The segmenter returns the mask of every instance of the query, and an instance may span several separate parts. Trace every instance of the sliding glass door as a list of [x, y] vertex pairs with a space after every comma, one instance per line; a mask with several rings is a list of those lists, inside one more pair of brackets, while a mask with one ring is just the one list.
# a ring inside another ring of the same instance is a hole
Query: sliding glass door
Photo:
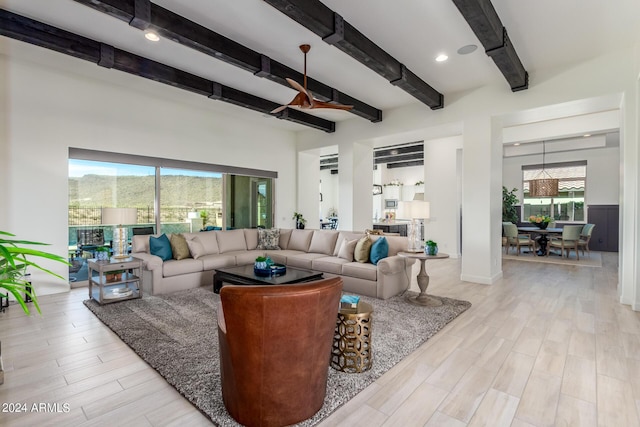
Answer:
[[160, 168], [160, 210], [161, 232], [166, 233], [195, 232], [207, 227], [222, 228], [222, 201], [223, 175], [218, 173], [190, 170], [186, 170], [167, 168]]

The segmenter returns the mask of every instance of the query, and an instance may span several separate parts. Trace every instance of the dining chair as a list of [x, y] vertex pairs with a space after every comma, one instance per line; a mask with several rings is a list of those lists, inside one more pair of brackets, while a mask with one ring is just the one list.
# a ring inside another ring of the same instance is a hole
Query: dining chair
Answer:
[[518, 230], [516, 225], [512, 223], [503, 223], [503, 227], [506, 240], [505, 254], [508, 254], [509, 250], [511, 246], [515, 246], [517, 251], [517, 255], [520, 256], [520, 247], [523, 246], [529, 247], [530, 252], [533, 253], [533, 249], [535, 246], [535, 241], [531, 239], [531, 234], [518, 234]]
[[561, 236], [552, 236], [548, 244], [548, 251], [552, 248], [561, 249], [561, 257], [565, 257], [565, 250], [567, 259], [568, 258], [571, 250], [575, 250], [577, 259], [579, 260], [578, 245], [583, 227], [582, 225], [565, 225]]
[[589, 242], [594, 228], [595, 228], [595, 224], [585, 224], [582, 229], [578, 243], [578, 247], [582, 250], [583, 257], [585, 252], [585, 248], [590, 258]]

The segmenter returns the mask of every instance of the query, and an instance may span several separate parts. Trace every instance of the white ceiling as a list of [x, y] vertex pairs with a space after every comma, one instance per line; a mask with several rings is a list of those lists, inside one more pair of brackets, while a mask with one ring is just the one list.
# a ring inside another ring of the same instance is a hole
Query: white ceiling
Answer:
[[[479, 42], [451, 0], [323, 0], [324, 3], [445, 96], [445, 109], [448, 94], [472, 89], [487, 84], [508, 84], [493, 62], [488, 58]], [[312, 47], [308, 60], [308, 75], [382, 110], [420, 102], [336, 48], [325, 43], [317, 36], [261, 0], [153, 0], [158, 4], [302, 72], [303, 57], [297, 46], [308, 42]], [[530, 78], [530, 87], [535, 87], [537, 72], [568, 66], [619, 48], [630, 46], [639, 39], [640, 0], [542, 0], [534, 1], [512, 0], [493, 0], [494, 5]], [[279, 103], [288, 103], [295, 94], [293, 90], [167, 40], [153, 43], [144, 39], [141, 32], [125, 23], [70, 0], [0, 0], [3, 8], [161, 62]], [[351, 119], [366, 120], [341, 111], [324, 111], [316, 114], [334, 121]], [[477, 44], [479, 49], [465, 57], [455, 53], [457, 49], [468, 44]], [[303, 126], [272, 119], [272, 125], [290, 129], [307, 129]], [[440, 53], [449, 54], [449, 61], [437, 64], [433, 58]], [[225, 108], [239, 109], [225, 104]], [[57, 53], [42, 58], [53, 58]], [[124, 80], [135, 82], [135, 77]]]

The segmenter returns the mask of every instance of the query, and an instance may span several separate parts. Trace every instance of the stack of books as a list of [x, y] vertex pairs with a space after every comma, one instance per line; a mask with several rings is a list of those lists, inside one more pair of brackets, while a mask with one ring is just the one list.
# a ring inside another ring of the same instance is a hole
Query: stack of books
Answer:
[[340, 310], [343, 311], [351, 312], [355, 313], [357, 311], [357, 307], [360, 297], [353, 295], [343, 295], [340, 300]]

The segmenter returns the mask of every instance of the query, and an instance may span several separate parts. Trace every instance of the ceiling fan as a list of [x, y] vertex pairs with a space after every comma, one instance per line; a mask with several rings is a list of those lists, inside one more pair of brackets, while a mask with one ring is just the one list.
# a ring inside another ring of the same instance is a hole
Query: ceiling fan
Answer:
[[306, 57], [310, 49], [310, 44], [305, 44], [298, 46], [304, 55], [304, 77], [303, 86], [292, 79], [286, 77], [286, 81], [295, 89], [299, 91], [298, 93], [289, 104], [280, 106], [270, 112], [274, 114], [284, 110], [288, 107], [298, 107], [302, 109], [313, 109], [322, 108], [329, 109], [350, 110], [354, 107], [351, 105], [345, 105], [326, 102], [321, 101], [314, 98], [310, 90], [307, 89], [307, 73], [306, 75], [307, 61]]

